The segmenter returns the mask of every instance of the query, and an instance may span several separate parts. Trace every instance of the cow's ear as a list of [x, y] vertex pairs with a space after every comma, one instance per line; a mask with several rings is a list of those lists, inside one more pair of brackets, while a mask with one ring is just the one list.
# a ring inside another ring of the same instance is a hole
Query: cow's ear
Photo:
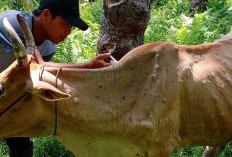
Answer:
[[31, 92], [37, 94], [46, 100], [51, 101], [55, 101], [63, 99], [67, 99], [71, 97], [71, 95], [66, 93], [62, 92], [53, 86], [45, 82], [41, 81], [36, 81], [38, 82], [34, 83], [33, 82], [32, 89], [28, 90]]

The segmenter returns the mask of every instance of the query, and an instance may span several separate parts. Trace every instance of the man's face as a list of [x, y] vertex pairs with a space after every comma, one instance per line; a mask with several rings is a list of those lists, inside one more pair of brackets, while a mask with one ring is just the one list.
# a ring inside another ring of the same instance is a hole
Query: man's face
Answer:
[[52, 19], [52, 18], [49, 19], [46, 24], [46, 28], [49, 40], [56, 44], [60, 43], [60, 42], [64, 41], [71, 32], [71, 28], [72, 26], [68, 23], [60, 16], [56, 16], [56, 17]]

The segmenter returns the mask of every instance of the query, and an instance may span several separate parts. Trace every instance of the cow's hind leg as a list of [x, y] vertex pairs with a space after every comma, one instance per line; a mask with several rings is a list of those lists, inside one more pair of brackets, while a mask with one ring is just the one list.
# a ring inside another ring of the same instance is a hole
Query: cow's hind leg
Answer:
[[221, 152], [225, 149], [226, 145], [221, 145], [219, 146], [206, 146], [206, 147], [203, 153], [202, 157], [218, 157]]

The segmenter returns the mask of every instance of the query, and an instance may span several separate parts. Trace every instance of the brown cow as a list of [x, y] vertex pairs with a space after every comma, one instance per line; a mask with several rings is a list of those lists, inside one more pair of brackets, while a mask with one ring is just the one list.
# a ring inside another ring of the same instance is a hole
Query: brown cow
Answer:
[[[56, 137], [63, 145], [77, 156], [84, 157], [167, 157], [174, 150], [184, 146], [201, 145], [219, 145], [229, 141], [232, 136], [232, 119], [231, 115], [232, 109], [232, 39], [228, 38], [211, 44], [188, 46], [165, 42], [151, 43], [135, 48], [112, 66], [100, 69], [71, 69], [43, 68], [32, 60], [30, 56], [18, 58], [13, 64], [0, 74], [0, 137], [36, 136], [46, 136], [53, 133], [56, 127]], [[56, 111], [54, 107], [54, 100], [59, 100]], [[57, 111], [57, 121], [55, 115]]]

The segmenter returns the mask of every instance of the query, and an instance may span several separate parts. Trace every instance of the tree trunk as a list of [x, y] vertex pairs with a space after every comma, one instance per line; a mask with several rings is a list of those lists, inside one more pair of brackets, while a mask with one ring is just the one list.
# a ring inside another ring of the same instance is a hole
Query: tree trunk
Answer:
[[23, 5], [24, 10], [29, 13], [32, 13], [33, 9], [33, 5], [32, 0], [21, 0]]
[[202, 14], [202, 12], [206, 11], [207, 8], [206, 7], [207, 5], [205, 4], [209, 1], [207, 0], [191, 0], [190, 8], [189, 11], [191, 15], [194, 15], [195, 12], [201, 12]]
[[97, 52], [98, 54], [107, 52], [111, 52], [114, 57], [118, 60], [123, 56], [129, 51], [134, 48], [144, 43], [144, 33], [150, 18], [150, 0], [104, 0], [103, 4], [101, 24], [99, 41], [98, 42]]

